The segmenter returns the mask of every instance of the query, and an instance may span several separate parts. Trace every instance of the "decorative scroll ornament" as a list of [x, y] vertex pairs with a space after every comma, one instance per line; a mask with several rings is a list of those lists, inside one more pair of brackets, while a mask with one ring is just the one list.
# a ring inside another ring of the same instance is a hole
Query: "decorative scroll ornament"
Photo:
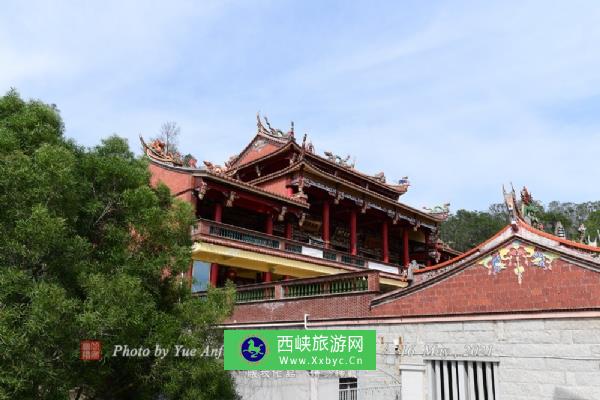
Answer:
[[518, 284], [521, 284], [527, 268], [539, 268], [546, 271], [551, 271], [554, 263], [559, 257], [559, 256], [541, 249], [535, 246], [523, 243], [519, 241], [515, 241], [510, 244], [502, 248], [479, 261], [478, 264], [489, 270], [488, 275], [496, 275], [507, 269], [512, 270], [517, 277]]
[[351, 157], [352, 156], [348, 155], [344, 158], [343, 158], [328, 151], [325, 151], [324, 153], [326, 157], [329, 161], [346, 168], [354, 168], [355, 166], [355, 160], [353, 160], [351, 164], [349, 161]]
[[445, 220], [448, 218], [450, 211], [449, 206], [450, 208], [450, 203], [444, 203], [446, 204], [436, 206], [432, 208], [427, 207], [423, 207], [423, 209], [431, 215], [437, 218]]

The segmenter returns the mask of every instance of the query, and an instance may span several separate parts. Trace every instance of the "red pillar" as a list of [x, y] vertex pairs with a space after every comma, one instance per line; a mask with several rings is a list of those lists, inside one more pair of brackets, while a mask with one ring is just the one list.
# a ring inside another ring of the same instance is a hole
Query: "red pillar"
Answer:
[[403, 231], [403, 266], [408, 266], [410, 262], [409, 245], [409, 228], [405, 228]]
[[[269, 212], [266, 216], [265, 223], [265, 233], [272, 235], [273, 233], [273, 218], [272, 216]], [[266, 271], [263, 276], [264, 278], [264, 282], [271, 282], [272, 280], [272, 274], [270, 271]]]
[[322, 238], [325, 244], [325, 248], [330, 248], [330, 204], [328, 200], [323, 201], [322, 218]]
[[431, 258], [429, 255], [430, 238], [428, 234], [424, 232], [425, 241], [426, 259], [426, 266], [431, 266]]
[[215, 203], [213, 218], [215, 222], [221, 222], [222, 220], [223, 205], [220, 203]]
[[265, 233], [272, 235], [273, 233], [273, 219], [271, 214], [266, 214], [265, 223]]
[[[210, 284], [214, 287], [216, 287], [218, 282], [219, 266], [217, 263], [212, 263], [210, 270]], [[215, 205], [214, 211], [213, 218], [215, 222], [222, 222], [222, 215], [223, 207], [221, 203], [217, 202]]]
[[389, 263], [389, 227], [388, 222], [386, 219], [382, 224], [382, 254], [383, 262], [385, 263]]
[[268, 271], [264, 273], [264, 282], [271, 282], [272, 280], [272, 273], [269, 271]]
[[350, 209], [350, 254], [353, 255], [357, 255], [357, 212], [355, 208]]
[[286, 239], [292, 239], [293, 237], [293, 227], [292, 223], [288, 221], [287, 223], [286, 221], [285, 231], [285, 235]]

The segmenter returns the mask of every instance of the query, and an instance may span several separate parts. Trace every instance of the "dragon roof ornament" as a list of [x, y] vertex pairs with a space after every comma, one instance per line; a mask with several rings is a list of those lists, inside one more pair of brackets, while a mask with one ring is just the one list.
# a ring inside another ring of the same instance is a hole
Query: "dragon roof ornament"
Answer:
[[351, 157], [352, 156], [348, 155], [344, 158], [340, 157], [341, 156], [336, 155], [329, 151], [325, 151], [324, 154], [329, 161], [346, 168], [351, 168], [352, 170], [355, 166], [355, 160], [354, 158], [351, 164], [349, 161]]
[[261, 118], [260, 113], [257, 113], [257, 133], [259, 134], [281, 142], [281, 141], [286, 142], [294, 138], [294, 124], [292, 120], [290, 131], [286, 133], [279, 129], [273, 128], [270, 124], [269, 120], [265, 115], [263, 118], [265, 123], [263, 124]]
[[514, 229], [518, 229], [516, 222], [520, 220], [537, 229], [541, 230], [545, 229], [540, 219], [540, 214], [542, 211], [542, 207], [540, 203], [534, 200], [528, 189], [524, 186], [520, 192], [520, 202], [517, 201], [515, 190], [511, 183], [511, 191], [508, 193], [503, 185], [503, 194], [510, 221]]
[[527, 188], [524, 186], [520, 192], [521, 198], [521, 214], [523, 218], [527, 223], [535, 228], [542, 230], [544, 229], [543, 224], [540, 219], [540, 215], [542, 211], [542, 207], [538, 202], [533, 200], [533, 198]]

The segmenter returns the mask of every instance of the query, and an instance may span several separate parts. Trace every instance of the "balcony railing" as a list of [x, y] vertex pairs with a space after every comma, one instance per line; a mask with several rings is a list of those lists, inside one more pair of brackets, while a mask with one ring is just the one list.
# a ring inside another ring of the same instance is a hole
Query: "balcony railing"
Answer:
[[245, 303], [259, 301], [277, 300], [297, 298], [330, 295], [347, 294], [374, 291], [379, 291], [379, 283], [376, 271], [359, 272], [333, 275], [314, 278], [300, 279], [238, 286], [236, 289], [236, 303]]
[[375, 269], [391, 273], [398, 273], [399, 266], [350, 255], [350, 254], [329, 249], [309, 244], [258, 232], [209, 220], [199, 219], [193, 230], [192, 235], [203, 235], [217, 237], [249, 244], [256, 246], [283, 251], [284, 252], [319, 258], [355, 267]]

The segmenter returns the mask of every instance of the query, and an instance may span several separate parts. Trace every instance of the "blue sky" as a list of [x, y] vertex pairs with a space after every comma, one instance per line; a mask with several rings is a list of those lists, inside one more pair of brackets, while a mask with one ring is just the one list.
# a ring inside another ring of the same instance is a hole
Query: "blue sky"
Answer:
[[384, 170], [389, 180], [408, 175], [413, 185], [402, 201], [417, 207], [450, 202], [453, 208], [482, 209], [501, 200], [501, 184], [528, 185], [535, 199], [569, 201], [600, 200], [600, 185], [597, 180], [600, 142], [600, 5], [597, 1], [397, 2], [260, 1], [148, 2], [63, 2], [7, 1], [0, 13], [0, 91], [15, 87], [23, 96], [57, 104], [65, 120], [67, 135], [90, 147], [112, 133], [127, 137], [138, 152], [137, 135], [153, 136], [165, 120], [177, 121], [181, 127], [180, 148], [200, 159], [221, 162], [242, 149], [255, 133], [255, 112], [267, 114], [273, 126], [287, 129], [292, 119], [299, 134], [308, 133], [318, 152], [328, 150], [355, 157], [357, 168], [371, 174]]

